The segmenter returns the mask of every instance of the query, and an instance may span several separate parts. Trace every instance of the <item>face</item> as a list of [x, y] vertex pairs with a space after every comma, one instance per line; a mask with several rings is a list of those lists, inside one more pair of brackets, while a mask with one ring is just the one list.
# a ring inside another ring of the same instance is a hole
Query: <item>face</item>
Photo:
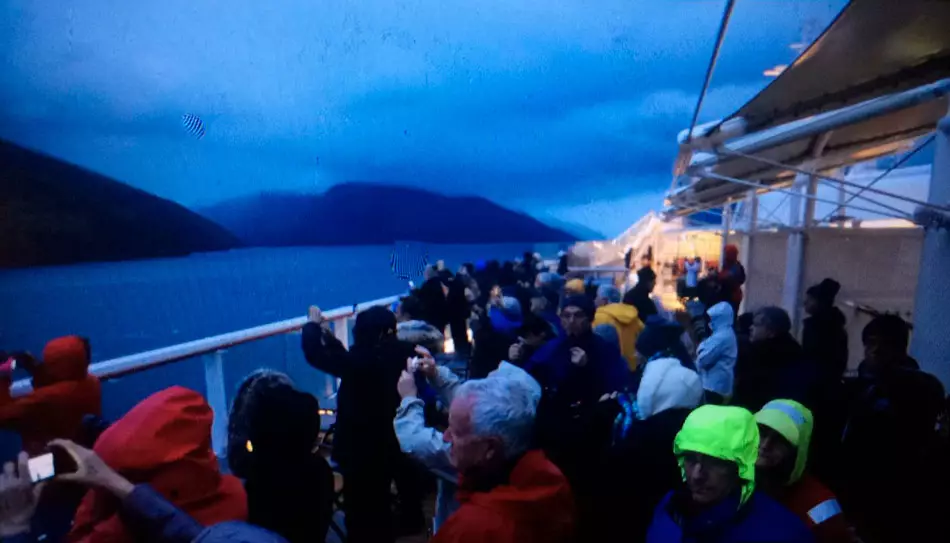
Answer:
[[763, 315], [757, 313], [754, 317], [752, 325], [750, 329], [750, 338], [752, 342], [759, 342], [767, 340], [775, 336], [774, 334], [769, 328]]
[[819, 307], [818, 302], [812, 296], [806, 295], [804, 302], [804, 309], [806, 313], [810, 315], [814, 315], [817, 311]]
[[584, 311], [577, 307], [573, 306], [569, 306], [562, 309], [560, 315], [561, 323], [567, 335], [574, 337], [580, 336], [591, 330], [591, 321]]
[[685, 473], [687, 486], [694, 501], [701, 505], [712, 505], [720, 502], [732, 493], [739, 485], [740, 480], [737, 471], [737, 467], [734, 463], [695, 452], [688, 452], [683, 455], [683, 466]]
[[489, 437], [474, 435], [471, 420], [471, 414], [473, 403], [472, 398], [462, 397], [454, 400], [450, 406], [449, 415], [449, 425], [444, 434], [444, 440], [452, 445], [450, 449], [450, 460], [453, 466], [462, 474], [485, 468], [497, 460], [498, 452], [496, 448], [497, 442]]
[[873, 366], [882, 368], [888, 366], [897, 364], [906, 354], [903, 349], [892, 344], [883, 338], [872, 335], [867, 337], [864, 343], [865, 356], [865, 360]]
[[774, 469], [793, 459], [797, 452], [794, 446], [780, 434], [771, 428], [765, 425], [759, 424], [760, 442], [756, 467], [767, 469]]

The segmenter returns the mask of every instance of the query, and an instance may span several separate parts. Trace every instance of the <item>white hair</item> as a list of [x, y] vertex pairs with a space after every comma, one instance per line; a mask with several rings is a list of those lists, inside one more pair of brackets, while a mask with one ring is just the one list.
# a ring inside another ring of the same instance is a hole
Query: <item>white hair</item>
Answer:
[[468, 398], [471, 402], [471, 420], [472, 430], [475, 435], [498, 437], [503, 441], [505, 458], [518, 457], [529, 449], [533, 431], [537, 405], [528, 386], [518, 380], [494, 378], [470, 380], [459, 386], [454, 398]]
[[620, 303], [622, 299], [622, 296], [618, 288], [612, 285], [601, 285], [597, 290], [597, 296], [604, 299], [609, 303]]

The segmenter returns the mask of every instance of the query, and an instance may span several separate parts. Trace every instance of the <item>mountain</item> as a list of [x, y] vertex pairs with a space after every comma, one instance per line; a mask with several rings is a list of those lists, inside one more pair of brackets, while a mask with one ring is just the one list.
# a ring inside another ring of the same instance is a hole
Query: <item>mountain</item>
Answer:
[[569, 221], [565, 221], [551, 218], [548, 218], [545, 222], [551, 226], [565, 231], [573, 235], [583, 241], [600, 241], [607, 240], [608, 236], [601, 232], [580, 224]]
[[60, 160], [0, 140], [0, 268], [68, 264], [92, 261], [107, 261], [179, 256], [191, 253], [229, 249], [241, 246], [237, 238], [218, 225], [177, 204]]
[[246, 244], [253, 246], [361, 245], [384, 245], [403, 240], [445, 244], [576, 241], [575, 236], [547, 225], [527, 215], [506, 209], [481, 197], [450, 197], [419, 189], [367, 183], [348, 183], [334, 186], [323, 194], [267, 193], [226, 201], [198, 212], [233, 232]]

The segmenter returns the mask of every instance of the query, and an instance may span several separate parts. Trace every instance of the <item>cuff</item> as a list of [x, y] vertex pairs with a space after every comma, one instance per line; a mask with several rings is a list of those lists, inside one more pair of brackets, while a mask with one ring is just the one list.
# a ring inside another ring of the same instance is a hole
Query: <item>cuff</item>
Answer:
[[414, 406], [416, 406], [421, 409], [424, 407], [424, 403], [420, 398], [413, 396], [402, 398], [402, 399], [397, 409], [397, 417], [406, 415]]

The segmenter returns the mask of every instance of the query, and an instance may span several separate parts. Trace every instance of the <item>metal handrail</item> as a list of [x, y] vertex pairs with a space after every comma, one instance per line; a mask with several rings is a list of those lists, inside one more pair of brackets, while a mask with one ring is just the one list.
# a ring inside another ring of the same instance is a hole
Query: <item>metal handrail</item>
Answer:
[[[167, 364], [218, 352], [230, 347], [300, 330], [308, 321], [307, 316], [290, 319], [152, 350], [99, 362], [91, 365], [88, 371], [103, 380], [115, 378]], [[392, 296], [345, 307], [338, 308], [322, 313], [325, 319], [332, 322], [343, 321], [352, 317], [358, 312], [371, 307], [390, 305], [399, 301], [400, 296]], [[11, 395], [20, 396], [28, 393], [33, 389], [30, 380], [22, 379], [11, 385]]]

